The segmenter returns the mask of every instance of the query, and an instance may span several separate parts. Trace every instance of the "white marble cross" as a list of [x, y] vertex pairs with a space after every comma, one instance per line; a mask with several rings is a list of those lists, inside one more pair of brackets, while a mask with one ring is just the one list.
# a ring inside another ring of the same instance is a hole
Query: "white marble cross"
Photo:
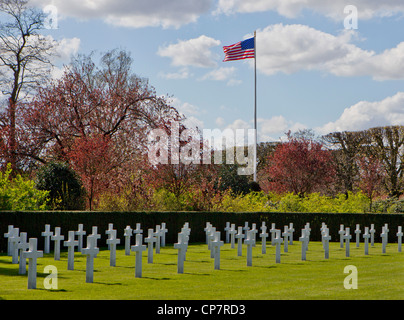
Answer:
[[256, 225], [257, 224], [253, 223], [251, 229], [254, 241], [253, 247], [257, 246], [256, 245], [256, 235], [258, 232], [258, 228], [257, 230]]
[[363, 233], [364, 243], [364, 247], [365, 255], [368, 255], [369, 253], [369, 240], [370, 238], [369, 227], [365, 227], [364, 234]]
[[243, 240], [245, 236], [243, 233], [242, 229], [243, 228], [239, 226], [238, 228], [238, 232], [235, 236], [235, 237], [237, 240], [237, 254], [238, 256], [242, 256], [242, 246]]
[[116, 265], [116, 247], [119, 243], [120, 245], [120, 239], [117, 238], [117, 231], [115, 230], [111, 230], [109, 235], [109, 239], [107, 239], [107, 244], [109, 245], [110, 249], [110, 266], [115, 267]]
[[210, 230], [212, 226], [210, 222], [206, 222], [206, 227], [204, 228], [206, 239], [206, 244], [208, 244], [208, 248], [210, 248], [209, 245], [209, 238]]
[[307, 233], [306, 235], [307, 230], [305, 228], [301, 230], [301, 237], [299, 239], [300, 242], [302, 242], [301, 257], [302, 260], [306, 260], [306, 250], [307, 252], [306, 245], [307, 247], [308, 240]]
[[[102, 235], [98, 234], [98, 228], [97, 226], [93, 226], [92, 228], [92, 232], [91, 236], [95, 237], [94, 238], [95, 244], [94, 242], [94, 247], [97, 247], [97, 242], [100, 238], [101, 240], [101, 236]], [[88, 244], [88, 239], [87, 242]]]
[[344, 248], [344, 238], [343, 238], [345, 234], [345, 229], [343, 224], [340, 225], [340, 231], [339, 229], [338, 233], [340, 236], [340, 248]]
[[180, 274], [184, 273], [184, 268], [185, 254], [187, 250], [188, 244], [186, 240], [185, 241], [186, 236], [184, 233], [180, 232], [179, 234], [178, 232], [178, 242], [174, 244], [174, 248], [178, 250], [177, 265], [177, 273], [181, 273]]
[[388, 235], [389, 231], [387, 222], [384, 227], [385, 228], [386, 238], [385, 237], [386, 246], [388, 243], [388, 239], [389, 241]]
[[261, 232], [260, 236], [262, 244], [262, 254], [266, 254], [266, 238], [267, 238], [269, 234], [267, 232], [267, 226], [265, 225], [264, 224], [261, 228], [262, 231]]
[[25, 232], [21, 232], [20, 235], [20, 241], [17, 245], [20, 253], [19, 254], [19, 274], [26, 274], [26, 259], [22, 252], [24, 252], [29, 249], [29, 244], [27, 241], [27, 233]]
[[230, 222], [226, 222], [226, 227], [224, 228], [225, 234], [226, 235], [225, 238], [226, 243], [229, 243], [230, 241], [230, 234], [229, 232], [231, 227], [230, 226]]
[[19, 232], [19, 228], [13, 228], [11, 237], [7, 238], [10, 242], [10, 250], [12, 258], [12, 264], [18, 264], [18, 244], [20, 240]]
[[396, 235], [398, 238], [398, 252], [402, 252], [402, 236], [403, 238], [402, 226], [398, 226], [398, 231]]
[[156, 232], [155, 230], [154, 235], [156, 238], [156, 243], [155, 250], [156, 254], [159, 254], [160, 252], [161, 237], [162, 233], [161, 230], [161, 226], [159, 225], [156, 226]]
[[126, 256], [130, 256], [130, 248], [131, 238], [133, 234], [133, 230], [128, 224], [124, 230], [125, 246], [125, 254]]
[[235, 229], [235, 224], [231, 224], [231, 226], [229, 232], [230, 236], [230, 240], [231, 248], [234, 249], [235, 247], [235, 236], [237, 232], [236, 227]]
[[50, 253], [50, 237], [53, 236], [53, 232], [51, 231], [50, 230], [50, 226], [51, 225], [47, 224], [45, 226], [45, 231], [40, 234], [45, 238], [44, 247], [44, 253], [46, 254]]
[[252, 266], [252, 249], [254, 242], [253, 235], [252, 231], [247, 231], [247, 238], [244, 242], [247, 246], [247, 266]]
[[382, 227], [382, 232], [380, 236], [381, 236], [382, 240], [382, 253], [386, 253], [386, 249], [388, 233], [385, 226]]
[[354, 232], [355, 232], [356, 236], [356, 247], [358, 248], [360, 244], [360, 233], [361, 235], [360, 225], [358, 224], [356, 224], [356, 228]]
[[320, 231], [322, 242], [323, 249], [325, 249], [323, 238], [325, 231], [325, 230], [327, 227], [327, 226], [323, 221], [322, 223], [322, 227], [321, 225]]
[[325, 228], [322, 236], [323, 246], [324, 244], [325, 259], [329, 259], [329, 241], [331, 240], [331, 236], [329, 234], [329, 229], [327, 228]]
[[244, 238], [246, 241], [247, 237], [247, 233], [250, 229], [249, 225], [248, 227], [248, 222], [245, 222], [243, 229], [244, 234], [245, 236]]
[[210, 257], [213, 258], [214, 258], [214, 256], [215, 252], [213, 248], [212, 243], [215, 237], [216, 229], [216, 227], [212, 227], [211, 229], [211, 233], [209, 235], [209, 245], [208, 245], [210, 249]]
[[43, 251], [38, 251], [37, 248], [37, 239], [35, 238], [30, 238], [29, 241], [29, 247], [28, 251], [23, 252], [24, 259], [28, 259], [28, 265], [29, 263], [28, 272], [28, 289], [36, 289], [37, 269], [37, 259], [43, 257]]
[[271, 229], [269, 230], [271, 235], [271, 245], [274, 246], [274, 240], [276, 231], [275, 224], [276, 223], [272, 223], [271, 225]]
[[136, 223], [136, 229], [133, 230], [133, 232], [136, 240], [137, 233], [138, 234], [142, 235], [142, 240], [143, 238], [143, 230], [141, 228], [141, 223]]
[[346, 257], [349, 257], [350, 255], [350, 240], [352, 237], [352, 235], [350, 235], [350, 229], [348, 226], [345, 231], [345, 235], [343, 236], [345, 241], [346, 253]]
[[166, 228], [166, 224], [167, 223], [163, 222], [161, 224], [161, 233], [162, 231], [161, 238], [161, 247], [165, 247], [166, 245], [166, 233], [168, 233], [168, 229]]
[[51, 240], [54, 241], [54, 260], [60, 260], [60, 244], [63, 239], [64, 241], [64, 237], [65, 236], [61, 235], [61, 229], [60, 227], [56, 227], [55, 230], [55, 232], [53, 236], [51, 236]]
[[289, 230], [287, 225], [285, 225], [284, 228], [284, 233], [283, 231], [282, 235], [284, 238], [284, 252], [288, 252], [289, 234], [290, 236]]
[[97, 239], [96, 238], [97, 234], [96, 233], [97, 231], [93, 229], [94, 234], [88, 236], [87, 239], [87, 247], [82, 249], [81, 253], [87, 256], [86, 263], [86, 283], [93, 283], [94, 267], [94, 258], [96, 258], [99, 252], [99, 248], [96, 247], [96, 243]]
[[290, 223], [289, 225], [289, 229], [288, 229], [290, 234], [289, 237], [289, 244], [292, 245], [293, 245], [293, 234], [295, 230], [293, 226], [293, 223]]
[[310, 236], [311, 232], [310, 223], [307, 222], [305, 226], [306, 232], [307, 242], [306, 246], [306, 250], [308, 250], [308, 246], [310, 241]]
[[8, 232], [4, 234], [4, 237], [8, 239], [7, 249], [7, 256], [11, 256], [10, 240], [9, 239], [12, 236], [14, 227], [13, 225], [8, 225]]
[[374, 244], [374, 235], [376, 231], [374, 227], [374, 224], [371, 224], [371, 227], [369, 231], [371, 235], [371, 245], [373, 248]]
[[75, 235], [79, 236], [78, 237], [78, 252], [82, 252], [81, 251], [83, 247], [83, 236], [86, 235], [86, 231], [84, 231], [83, 226], [83, 224], [79, 224], [78, 226], [78, 230], [76, 232], [75, 230]]
[[155, 238], [154, 235], [154, 230], [152, 229], [148, 229], [148, 237], [144, 239], [145, 243], [147, 243], [148, 253], [148, 262], [149, 264], [153, 263], [153, 246], [154, 248], [153, 242], [154, 244], [157, 240], [156, 236]]
[[140, 278], [142, 277], [142, 252], [146, 250], [146, 245], [143, 245], [142, 242], [142, 234], [138, 233], [137, 235], [136, 233], [136, 244], [132, 246], [131, 247], [131, 251], [136, 252], [135, 265], [135, 277]]
[[216, 231], [215, 234], [214, 240], [212, 241], [212, 245], [214, 253], [214, 269], [216, 270], [220, 270], [220, 246], [221, 248], [224, 244], [224, 242], [220, 240], [221, 233], [219, 232], [221, 231]]
[[[110, 238], [110, 235], [113, 229], [113, 223], [109, 223], [108, 225], [108, 229], [105, 232], [105, 233], [107, 236], [107, 240]], [[108, 243], [107, 241], [107, 243], [108, 247], [108, 250], [110, 250], [110, 245]]]
[[[187, 221], [185, 224], [184, 222], [184, 226], [181, 229], [181, 233], [185, 234], [184, 235], [184, 240], [188, 246], [190, 235], [191, 229], [189, 228], [189, 224]], [[186, 251], [187, 251], [186, 249], [184, 256], [184, 262], [186, 259]]]
[[78, 246], [79, 242], [78, 240], [75, 240], [75, 231], [69, 231], [68, 234], [68, 241], [64, 241], [64, 246], [68, 247], [68, 270], [74, 270], [74, 256], [75, 246]]
[[283, 240], [281, 236], [281, 230], [276, 230], [275, 234], [274, 243], [276, 247], [276, 263], [280, 263], [281, 261], [281, 245], [283, 242]]

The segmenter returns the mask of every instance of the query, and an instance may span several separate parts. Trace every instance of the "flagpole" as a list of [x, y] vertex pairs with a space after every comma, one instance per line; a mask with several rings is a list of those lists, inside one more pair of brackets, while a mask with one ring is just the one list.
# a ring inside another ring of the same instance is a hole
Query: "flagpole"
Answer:
[[254, 95], [254, 161], [253, 165], [254, 171], [254, 182], [257, 182], [257, 83], [256, 62], [256, 54], [257, 50], [256, 43], [256, 31], [254, 31], [254, 76], [255, 80], [254, 89], [255, 90]]

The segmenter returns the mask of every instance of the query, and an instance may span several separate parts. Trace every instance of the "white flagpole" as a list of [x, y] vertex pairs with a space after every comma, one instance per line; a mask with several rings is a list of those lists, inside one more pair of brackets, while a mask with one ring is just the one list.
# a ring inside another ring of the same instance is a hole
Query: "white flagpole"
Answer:
[[253, 165], [254, 171], [254, 182], [257, 182], [257, 83], [256, 62], [256, 54], [257, 50], [256, 43], [256, 31], [254, 31], [254, 67], [255, 87], [255, 92], [254, 97], [255, 95], [254, 110], [254, 156], [253, 161], [254, 161]]

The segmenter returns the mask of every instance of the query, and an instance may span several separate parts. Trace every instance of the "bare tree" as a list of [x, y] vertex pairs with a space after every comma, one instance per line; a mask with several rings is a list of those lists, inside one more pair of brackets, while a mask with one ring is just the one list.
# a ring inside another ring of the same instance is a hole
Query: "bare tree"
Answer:
[[16, 118], [18, 103], [25, 98], [49, 76], [51, 64], [51, 58], [55, 53], [54, 49], [56, 42], [45, 36], [40, 34], [40, 30], [44, 29], [45, 14], [40, 10], [30, 7], [27, 0], [0, 0], [0, 14], [1, 18], [0, 27], [0, 88], [1, 92], [7, 99], [6, 106], [1, 112], [0, 118], [1, 138], [0, 146], [3, 158], [8, 162], [10, 162], [14, 172], [17, 167], [17, 152], [18, 146]]

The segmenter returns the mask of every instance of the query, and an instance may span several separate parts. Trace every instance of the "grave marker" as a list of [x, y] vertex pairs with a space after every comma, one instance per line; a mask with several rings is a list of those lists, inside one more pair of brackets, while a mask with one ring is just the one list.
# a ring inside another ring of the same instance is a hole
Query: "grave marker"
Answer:
[[251, 231], [254, 233], [252, 233], [254, 241], [253, 247], [257, 246], [256, 245], [256, 235], [258, 232], [257, 227], [256, 229], [256, 225], [254, 222], [252, 225]]
[[402, 230], [402, 226], [398, 226], [398, 231], [396, 235], [398, 238], [398, 252], [402, 252], [402, 238], [403, 234]]
[[376, 231], [374, 227], [374, 224], [371, 224], [371, 227], [369, 233], [370, 231], [371, 237], [371, 245], [373, 248], [374, 244], [374, 235]]
[[358, 224], [356, 224], [355, 235], [356, 233], [356, 245], [357, 249], [359, 247], [360, 239], [361, 230], [360, 229], [360, 225]]
[[17, 245], [20, 253], [19, 254], [19, 274], [26, 274], [26, 259], [23, 253], [29, 249], [29, 244], [27, 241], [27, 233], [25, 232], [21, 232], [20, 235], [20, 241]]
[[168, 229], [166, 228], [166, 224], [167, 223], [163, 222], [161, 224], [161, 233], [162, 231], [161, 240], [161, 247], [165, 247], [166, 245], [166, 233], [168, 233]]
[[133, 234], [133, 230], [129, 225], [124, 229], [125, 245], [125, 254], [126, 256], [130, 256], [130, 246], [131, 238]]
[[285, 225], [284, 228], [284, 233], [283, 231], [282, 235], [284, 238], [284, 251], [285, 253], [288, 252], [288, 247], [289, 239], [288, 239], [290, 234], [289, 233], [289, 229], [287, 225]]
[[[92, 232], [91, 236], [95, 237], [94, 238], [94, 247], [97, 247], [98, 244], [97, 243], [98, 239], [101, 239], [101, 235], [99, 234], [98, 233], [98, 228], [97, 226], [93, 226], [92, 228]], [[87, 243], [88, 245], [88, 241], [87, 239]]]
[[271, 225], [271, 229], [269, 230], [271, 235], [271, 245], [274, 246], [274, 240], [276, 231], [275, 224], [276, 223], [272, 223]]
[[86, 235], [86, 231], [84, 231], [83, 226], [83, 224], [79, 224], [78, 226], [78, 230], [76, 232], [75, 230], [75, 235], [79, 236], [78, 237], [78, 252], [80, 252], [80, 254], [83, 247], [83, 236]]
[[269, 234], [267, 233], [267, 229], [266, 225], [263, 225], [261, 228], [262, 231], [260, 235], [262, 244], [262, 254], [266, 254], [266, 238], [267, 238]]
[[224, 244], [224, 242], [220, 240], [220, 236], [221, 234], [218, 230], [215, 234], [214, 240], [212, 241], [212, 245], [214, 253], [214, 269], [216, 270], [220, 270], [220, 246], [221, 248]]
[[301, 258], [304, 262], [306, 259], [306, 253], [307, 249], [306, 249], [308, 241], [307, 232], [307, 231], [305, 228], [301, 230], [301, 237], [299, 239], [300, 242], [302, 242], [301, 253]]
[[68, 241], [64, 241], [64, 246], [68, 247], [68, 265], [67, 269], [70, 270], [74, 270], [74, 247], [77, 246], [78, 246], [79, 242], [78, 240], [75, 240], [75, 231], [69, 231], [68, 234]]
[[210, 248], [209, 243], [209, 238], [210, 230], [212, 226], [210, 223], [211, 222], [206, 222], [206, 227], [204, 228], [206, 239], [206, 244], [208, 244], [208, 248]]
[[329, 259], [329, 241], [331, 240], [331, 236], [329, 234], [329, 229], [327, 228], [325, 228], [324, 233], [322, 237], [323, 243], [324, 245], [325, 259]]
[[345, 241], [346, 251], [346, 257], [349, 257], [350, 255], [350, 240], [352, 237], [350, 234], [350, 229], [348, 226], [345, 231], [345, 235], [343, 236]]
[[231, 224], [231, 227], [229, 231], [230, 237], [231, 248], [234, 249], [235, 247], [235, 236], [237, 232], [237, 230], [235, 228], [235, 224]]
[[178, 242], [174, 244], [174, 248], [178, 250], [177, 265], [177, 273], [181, 273], [180, 274], [184, 273], [184, 267], [185, 255], [188, 245], [188, 244], [185, 239], [186, 237], [187, 236], [183, 233], [181, 232], [179, 233], [178, 234]]
[[236, 236], [235, 237], [237, 240], [237, 256], [242, 256], [242, 244], [244, 237], [243, 230], [242, 232], [242, 227], [239, 226], [238, 228], [238, 232]]
[[369, 227], [365, 227], [364, 234], [363, 233], [364, 243], [364, 247], [365, 255], [368, 255], [369, 253], [369, 240], [370, 238]]
[[54, 241], [54, 260], [60, 260], [60, 244], [63, 239], [64, 241], [64, 237], [65, 236], [61, 235], [61, 229], [60, 227], [56, 227], [55, 229], [55, 233], [52, 237], [51, 235], [51, 240]]
[[51, 225], [47, 224], [45, 226], [45, 231], [40, 234], [45, 238], [44, 241], [44, 252], [45, 254], [49, 254], [50, 252], [50, 237], [53, 236], [53, 232], [50, 231], [50, 226]]
[[248, 227], [248, 222], [245, 222], [245, 224], [243, 228], [244, 235], [245, 235], [244, 239], [247, 239], [247, 233], [250, 229], [249, 225]]
[[382, 252], [383, 254], [386, 253], [386, 248], [387, 242], [388, 232], [385, 226], [382, 227], [382, 232], [380, 236], [381, 236], [382, 240]]
[[116, 247], [119, 243], [120, 245], [120, 239], [117, 238], [117, 231], [115, 230], [110, 230], [109, 237], [109, 239], [107, 239], [107, 244], [109, 245], [110, 249], [110, 266], [115, 267], [116, 265]]
[[12, 258], [12, 264], [18, 264], [18, 244], [20, 240], [19, 232], [19, 228], [13, 228], [11, 237], [7, 238], [10, 242], [10, 251]]
[[340, 236], [340, 248], [344, 248], [344, 239], [345, 231], [344, 226], [342, 223], [340, 226], [340, 231], [339, 229], [338, 233]]
[[290, 234], [289, 239], [289, 244], [292, 245], [293, 245], [293, 235], [295, 230], [293, 226], [293, 223], [290, 223], [289, 226], [289, 230]]
[[154, 244], [157, 240], [156, 236], [155, 238], [154, 235], [154, 230], [152, 229], [148, 229], [148, 237], [144, 239], [147, 244], [148, 252], [148, 262], [149, 264], [153, 263], [153, 242]]
[[247, 231], [247, 238], [244, 242], [247, 246], [247, 266], [252, 266], [252, 249], [254, 242], [252, 231]]
[[8, 232], [4, 234], [4, 237], [8, 239], [7, 248], [7, 256], [11, 256], [10, 238], [12, 236], [14, 227], [13, 225], [8, 225]]
[[[109, 223], [108, 225], [108, 229], [105, 232], [105, 233], [107, 236], [107, 240], [110, 238], [110, 235], [113, 229], [113, 223]], [[108, 247], [108, 250], [110, 250], [110, 245], [108, 243], [107, 241], [107, 243]]]
[[155, 230], [154, 235], [156, 238], [156, 243], [155, 250], [156, 254], [159, 254], [160, 252], [161, 237], [162, 233], [161, 230], [161, 226], [159, 225], [156, 226], [156, 232]]
[[136, 252], [135, 265], [135, 277], [140, 278], [142, 277], [142, 252], [146, 250], [146, 245], [142, 245], [142, 234], [138, 233], [137, 235], [136, 233], [136, 245], [132, 246], [131, 247], [131, 251], [132, 251]]
[[229, 232], [231, 228], [230, 226], [230, 222], [226, 222], [226, 227], [224, 228], [225, 234], [225, 239], [226, 243], [229, 243], [230, 241], [230, 234]]
[[275, 235], [274, 243], [276, 247], [276, 263], [280, 263], [281, 261], [281, 245], [283, 242], [283, 240], [280, 234], [281, 231], [280, 230], [276, 230]]
[[87, 247], [82, 249], [82, 254], [86, 255], [87, 259], [86, 260], [86, 283], [93, 283], [94, 267], [94, 258], [96, 258], [99, 252], [99, 248], [96, 247], [97, 237], [97, 230], [94, 230], [94, 226], [93, 228], [93, 234], [89, 235], [87, 238]]
[[38, 251], [37, 248], [37, 239], [35, 238], [30, 238], [29, 241], [29, 247], [28, 251], [23, 252], [24, 259], [28, 259], [28, 265], [29, 263], [28, 272], [28, 289], [36, 289], [37, 269], [37, 259], [43, 257], [43, 251]]

